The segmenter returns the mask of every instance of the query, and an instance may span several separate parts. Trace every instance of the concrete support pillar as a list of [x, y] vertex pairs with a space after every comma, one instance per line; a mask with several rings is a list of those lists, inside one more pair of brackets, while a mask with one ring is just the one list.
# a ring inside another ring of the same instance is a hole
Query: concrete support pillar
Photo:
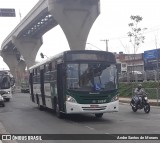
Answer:
[[19, 72], [19, 75], [18, 75], [20, 78], [20, 83], [24, 81], [25, 75], [26, 64], [25, 61], [21, 60], [18, 62], [17, 68]]
[[26, 66], [25, 61], [18, 61], [16, 56], [15, 53], [11, 52], [13, 53], [9, 52], [10, 53], [5, 52], [2, 52], [1, 55], [3, 57], [3, 61], [7, 64], [9, 68], [11, 73], [15, 79], [16, 83], [16, 85], [20, 85], [21, 83], [24, 79], [25, 70]]
[[16, 81], [17, 86], [19, 82], [18, 81], [17, 73], [19, 72], [17, 67], [18, 63], [17, 56], [16, 58], [15, 52], [14, 54], [11, 50], [10, 52], [1, 52], [1, 56], [3, 57], [3, 61], [7, 64], [9, 68], [11, 73], [15, 79]]
[[36, 39], [26, 38], [22, 39], [24, 38], [17, 39], [17, 38], [13, 36], [12, 39], [12, 41], [15, 46], [19, 51], [23, 57], [25, 61], [27, 68], [28, 68], [35, 64], [35, 60], [37, 53], [43, 42], [42, 43], [42, 38]]
[[94, 22], [100, 13], [100, 9], [99, 5], [100, 1], [98, 0], [48, 0], [48, 9], [51, 14], [61, 27], [64, 32], [69, 44], [71, 50], [84, 50], [89, 32]]
[[7, 53], [8, 52], [1, 52], [1, 56], [3, 57], [3, 61], [7, 64], [10, 69], [11, 73], [15, 78], [16, 75], [16, 70], [18, 62], [15, 54], [11, 52]]
[[24, 72], [25, 72], [26, 64], [24, 60], [21, 60], [19, 61], [17, 66], [18, 66], [19, 71]]

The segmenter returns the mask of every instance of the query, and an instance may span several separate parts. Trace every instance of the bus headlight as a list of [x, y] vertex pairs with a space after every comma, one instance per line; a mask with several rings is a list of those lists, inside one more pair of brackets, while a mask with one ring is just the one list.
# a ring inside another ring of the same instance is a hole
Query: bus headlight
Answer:
[[3, 101], [4, 99], [1, 95], [0, 97], [0, 101]]
[[117, 101], [118, 99], [118, 95], [114, 96], [111, 100], [111, 102]]
[[148, 100], [148, 98], [146, 97], [143, 98], [146, 100]]
[[77, 103], [77, 102], [73, 97], [69, 96], [67, 96], [67, 100], [68, 102]]
[[7, 94], [10, 94], [10, 91], [8, 91]]

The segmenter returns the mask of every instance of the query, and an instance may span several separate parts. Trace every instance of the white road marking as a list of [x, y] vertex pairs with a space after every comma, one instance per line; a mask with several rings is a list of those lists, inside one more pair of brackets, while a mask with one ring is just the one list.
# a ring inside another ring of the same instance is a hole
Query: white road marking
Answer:
[[93, 128], [88, 126], [84, 126], [87, 128], [91, 130], [96, 130]]
[[104, 134], [111, 134], [109, 133], [105, 132], [107, 133]]

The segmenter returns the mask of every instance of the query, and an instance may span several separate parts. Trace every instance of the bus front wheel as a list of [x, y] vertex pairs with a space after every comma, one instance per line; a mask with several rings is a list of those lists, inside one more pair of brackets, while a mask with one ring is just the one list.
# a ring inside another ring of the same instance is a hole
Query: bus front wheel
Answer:
[[6, 98], [6, 101], [9, 102], [10, 100], [10, 98]]
[[101, 118], [103, 115], [103, 113], [97, 113], [99, 114], [95, 114], [96, 119], [97, 118]]

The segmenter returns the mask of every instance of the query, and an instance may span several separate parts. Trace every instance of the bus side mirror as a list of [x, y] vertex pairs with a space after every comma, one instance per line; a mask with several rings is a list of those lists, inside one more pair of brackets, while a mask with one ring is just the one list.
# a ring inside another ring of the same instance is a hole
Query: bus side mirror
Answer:
[[40, 53], [41, 58], [45, 58], [44, 57], [43, 53]]
[[11, 79], [10, 85], [13, 86], [15, 84], [15, 80], [13, 79]]

